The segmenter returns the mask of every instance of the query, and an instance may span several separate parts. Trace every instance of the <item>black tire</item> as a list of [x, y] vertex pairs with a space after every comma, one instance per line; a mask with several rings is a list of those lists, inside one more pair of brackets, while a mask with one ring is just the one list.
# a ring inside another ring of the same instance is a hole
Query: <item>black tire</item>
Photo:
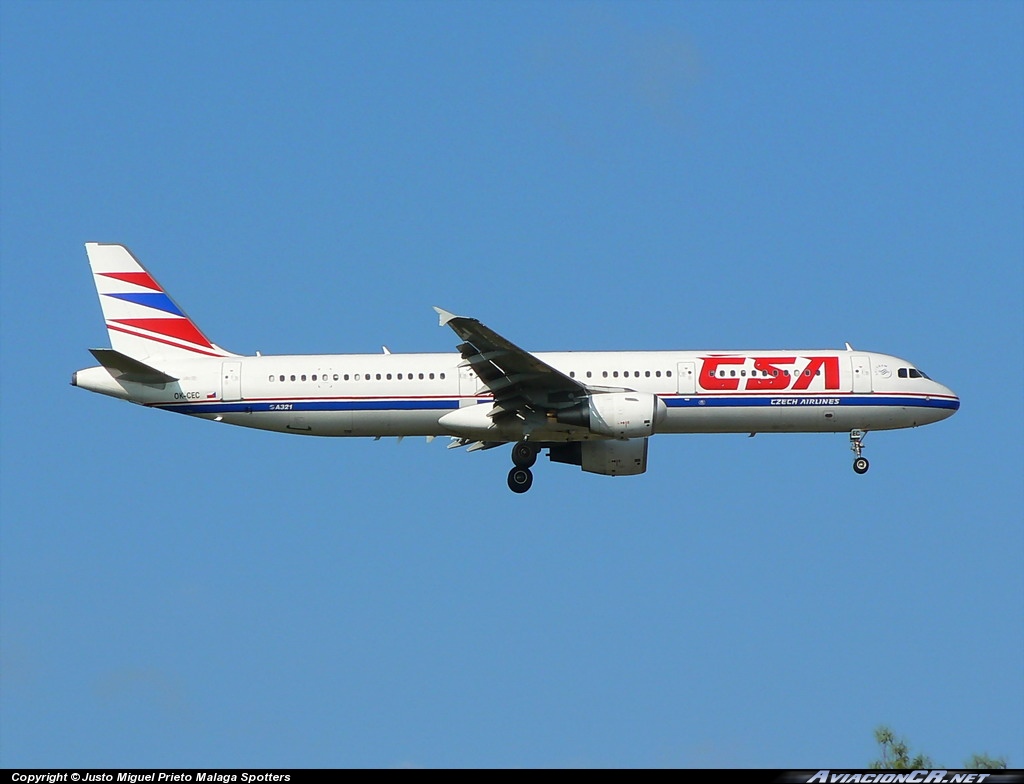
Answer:
[[511, 453], [513, 463], [518, 468], [530, 469], [537, 461], [538, 451], [533, 445], [523, 442], [518, 442], [513, 445]]
[[869, 467], [869, 463], [867, 459], [862, 457], [858, 457], [854, 460], [853, 469], [857, 474], [863, 474], [867, 472]]
[[533, 475], [529, 468], [524, 468], [516, 467], [511, 469], [508, 475], [508, 485], [511, 490], [516, 493], [525, 493], [531, 488], [533, 481]]

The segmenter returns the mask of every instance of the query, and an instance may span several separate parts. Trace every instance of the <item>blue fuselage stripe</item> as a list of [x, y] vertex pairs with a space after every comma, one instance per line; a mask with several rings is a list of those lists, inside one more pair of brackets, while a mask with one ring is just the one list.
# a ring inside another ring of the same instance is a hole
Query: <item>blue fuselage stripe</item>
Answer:
[[426, 410], [449, 411], [459, 407], [459, 401], [454, 399], [411, 400], [375, 400], [300, 400], [281, 402], [245, 401], [222, 402], [218, 401], [177, 404], [158, 404], [162, 408], [179, 413], [189, 414], [224, 413], [244, 413], [294, 411], [304, 412], [317, 411], [357, 411]]
[[706, 395], [683, 396], [662, 398], [668, 408], [708, 407], [751, 407], [770, 406], [774, 407], [829, 406], [911, 407], [920, 408], [933, 408], [958, 410], [960, 400], [943, 398], [873, 395], [859, 396], [846, 395], [833, 397], [788, 395], [784, 396], [740, 396]]
[[[280, 412], [285, 411], [307, 412], [414, 411], [450, 411], [461, 407], [459, 398], [440, 399], [348, 399], [272, 401], [199, 401], [154, 404], [158, 407], [184, 414]], [[783, 396], [723, 395], [662, 396], [667, 408], [774, 407], [827, 407], [834, 406], [905, 407], [958, 410], [960, 400], [944, 398], [874, 395], [814, 396], [787, 395]], [[477, 398], [475, 402], [491, 402], [486, 398]]]

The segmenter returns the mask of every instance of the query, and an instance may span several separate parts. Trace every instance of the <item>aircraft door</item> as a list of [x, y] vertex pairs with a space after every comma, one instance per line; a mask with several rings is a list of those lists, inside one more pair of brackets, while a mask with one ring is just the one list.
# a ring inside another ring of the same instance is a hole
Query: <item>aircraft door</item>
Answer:
[[870, 367], [870, 357], [866, 355], [859, 355], [855, 354], [851, 356], [851, 360], [853, 375], [853, 393], [870, 393], [872, 390]]
[[695, 362], [678, 362], [677, 385], [677, 393], [683, 395], [691, 395], [696, 393], [696, 389]]
[[241, 400], [240, 379], [241, 362], [235, 362], [226, 362], [222, 363], [222, 390], [221, 399], [225, 401]]

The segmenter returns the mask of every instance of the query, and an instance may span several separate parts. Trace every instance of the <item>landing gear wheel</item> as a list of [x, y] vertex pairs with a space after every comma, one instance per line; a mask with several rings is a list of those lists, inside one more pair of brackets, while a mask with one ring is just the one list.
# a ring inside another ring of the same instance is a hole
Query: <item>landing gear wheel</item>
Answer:
[[514, 467], [508, 474], [508, 485], [511, 490], [516, 493], [525, 493], [531, 488], [533, 481], [533, 475], [529, 468]]
[[532, 467], [536, 462], [538, 454], [538, 450], [531, 444], [524, 442], [519, 442], [513, 445], [511, 454], [514, 465], [518, 468], [522, 468], [527, 469]]
[[862, 457], [863, 441], [867, 433], [859, 429], [855, 429], [850, 432], [851, 449], [856, 455], [853, 465], [853, 470], [858, 474], [862, 474], [866, 473], [869, 467], [869, 463], [867, 459]]

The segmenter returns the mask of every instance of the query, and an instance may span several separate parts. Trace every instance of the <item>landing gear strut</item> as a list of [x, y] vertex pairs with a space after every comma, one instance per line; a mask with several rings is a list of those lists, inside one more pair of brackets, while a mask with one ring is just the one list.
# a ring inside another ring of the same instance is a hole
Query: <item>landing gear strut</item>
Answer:
[[533, 476], [530, 469], [536, 462], [539, 449], [532, 444], [525, 442], [519, 442], [513, 445], [511, 455], [514, 466], [510, 471], [508, 477], [508, 486], [514, 493], [526, 493], [533, 484]]
[[862, 474], [866, 473], [869, 467], [869, 463], [867, 459], [862, 456], [863, 440], [866, 435], [865, 431], [855, 429], [850, 432], [851, 449], [856, 455], [853, 465], [853, 470], [858, 474]]

